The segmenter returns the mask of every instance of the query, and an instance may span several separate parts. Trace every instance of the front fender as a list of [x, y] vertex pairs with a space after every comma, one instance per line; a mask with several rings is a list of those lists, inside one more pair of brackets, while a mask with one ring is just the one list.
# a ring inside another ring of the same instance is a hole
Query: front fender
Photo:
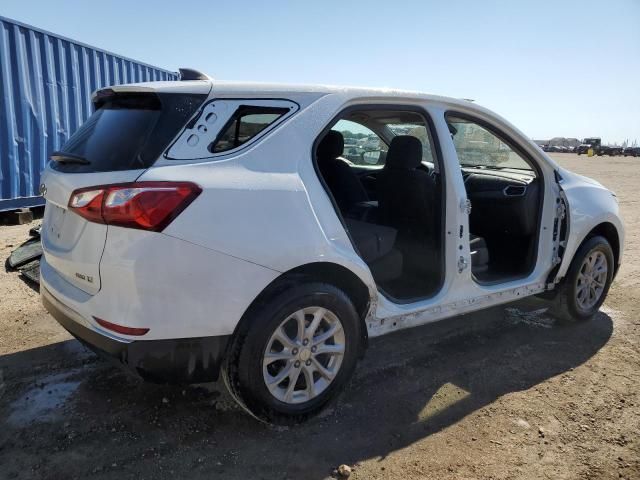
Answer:
[[618, 267], [621, 262], [624, 243], [624, 225], [619, 213], [619, 207], [615, 194], [594, 180], [563, 170], [561, 174], [562, 178], [561, 186], [567, 198], [569, 213], [569, 236], [558, 273], [558, 278], [564, 277], [578, 248], [593, 230], [600, 225], [608, 223], [614, 226], [618, 236], [620, 250], [618, 258]]

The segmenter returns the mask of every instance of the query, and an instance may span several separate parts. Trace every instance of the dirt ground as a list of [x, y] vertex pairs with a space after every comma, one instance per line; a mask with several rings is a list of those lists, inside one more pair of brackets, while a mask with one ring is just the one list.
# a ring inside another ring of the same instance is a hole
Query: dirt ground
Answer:
[[[46, 314], [35, 291], [14, 272], [0, 272], [0, 478], [126, 478], [325, 479], [341, 464], [351, 465], [354, 479], [596, 479], [615, 478], [640, 479], [640, 170], [640, 159], [554, 155], [565, 166], [596, 179], [616, 191], [628, 227], [623, 266], [599, 315], [588, 323], [561, 327], [531, 302], [486, 311], [403, 332], [373, 341], [346, 393], [321, 417], [297, 428], [273, 428], [258, 423], [234, 406], [221, 386], [166, 387], [141, 383], [88, 353]], [[0, 228], [0, 259], [4, 258], [27, 237], [28, 226], [4, 226]]]

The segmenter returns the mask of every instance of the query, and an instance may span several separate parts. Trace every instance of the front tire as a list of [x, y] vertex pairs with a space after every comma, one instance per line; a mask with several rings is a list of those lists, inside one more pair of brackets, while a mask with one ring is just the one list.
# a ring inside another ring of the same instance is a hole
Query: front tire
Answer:
[[262, 421], [275, 424], [292, 424], [299, 423], [316, 414], [340, 393], [353, 374], [359, 353], [362, 323], [350, 298], [340, 289], [326, 283], [309, 283], [290, 288], [277, 294], [249, 312], [245, 327], [236, 335], [223, 372], [225, 381], [232, 395], [252, 415]]
[[605, 299], [613, 279], [614, 267], [614, 255], [609, 243], [603, 236], [595, 236], [586, 240], [576, 253], [552, 306], [550, 312], [560, 320], [567, 323], [590, 320], [598, 311]]

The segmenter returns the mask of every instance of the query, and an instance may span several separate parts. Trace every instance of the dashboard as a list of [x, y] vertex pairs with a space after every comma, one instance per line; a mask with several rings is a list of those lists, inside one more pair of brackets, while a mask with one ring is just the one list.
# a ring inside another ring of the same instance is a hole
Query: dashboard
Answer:
[[462, 172], [468, 197], [471, 202], [470, 229], [474, 234], [482, 236], [492, 236], [498, 234], [503, 234], [517, 236], [527, 236], [535, 233], [537, 221], [540, 190], [539, 180], [533, 171], [509, 169], [492, 169], [473, 167], [462, 167]]

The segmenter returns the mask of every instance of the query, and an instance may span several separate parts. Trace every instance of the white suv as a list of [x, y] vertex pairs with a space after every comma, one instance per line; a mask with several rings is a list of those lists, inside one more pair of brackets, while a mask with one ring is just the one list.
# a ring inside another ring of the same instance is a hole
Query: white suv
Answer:
[[46, 210], [42, 232], [41, 297], [48, 311], [76, 338], [147, 379], [160, 382], [202, 382], [216, 380], [221, 374], [234, 397], [255, 416], [269, 422], [297, 422], [318, 411], [346, 385], [369, 338], [533, 295], [545, 295], [560, 318], [582, 320], [598, 312], [620, 263], [624, 236], [615, 195], [596, 182], [563, 169], [507, 121], [469, 101], [395, 90], [223, 83], [207, 79], [117, 86], [94, 93], [94, 114], [53, 157], [43, 176]]

